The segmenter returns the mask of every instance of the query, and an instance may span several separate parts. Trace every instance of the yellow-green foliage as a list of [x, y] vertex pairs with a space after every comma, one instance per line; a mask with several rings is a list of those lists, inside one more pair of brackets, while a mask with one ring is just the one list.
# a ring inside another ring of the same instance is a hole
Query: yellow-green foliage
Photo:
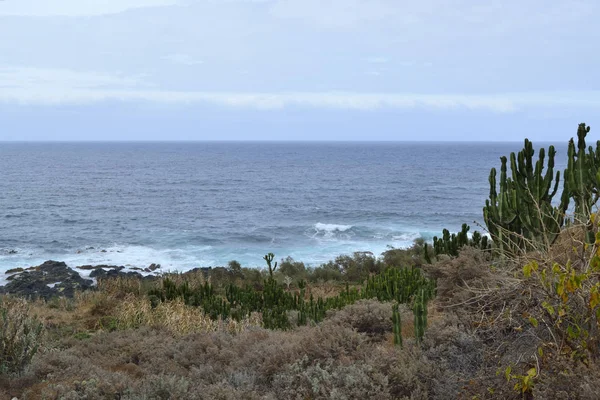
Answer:
[[598, 234], [595, 243], [584, 260], [580, 260], [576, 263], [569, 261], [563, 265], [556, 262], [549, 264], [541, 264], [535, 261], [530, 262], [523, 267], [523, 276], [535, 287], [541, 289], [543, 295], [541, 299], [541, 309], [532, 309], [528, 321], [535, 327], [542, 323], [552, 332], [553, 340], [552, 346], [561, 353], [568, 353], [572, 358], [583, 359], [598, 356], [600, 305], [600, 234]]

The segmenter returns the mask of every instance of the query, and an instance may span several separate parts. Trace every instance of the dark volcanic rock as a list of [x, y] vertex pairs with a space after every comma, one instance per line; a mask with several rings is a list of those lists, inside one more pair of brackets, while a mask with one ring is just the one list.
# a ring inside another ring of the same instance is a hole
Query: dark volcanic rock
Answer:
[[151, 271], [154, 271], [161, 268], [161, 266], [162, 265], [153, 263], [147, 268]]
[[90, 270], [103, 269], [117, 270], [119, 271], [125, 268], [124, 266], [106, 265], [83, 265], [81, 266], [77, 266], [76, 269], [86, 270]]
[[88, 265], [81, 265], [83, 266], [79, 266], [75, 267], [78, 269], [85, 270], [92, 270], [97, 268], [96, 266]]
[[121, 276], [138, 278], [142, 279], [144, 277], [140, 273], [131, 271], [126, 272], [122, 270], [126, 268], [122, 266], [99, 266], [90, 273], [90, 277], [95, 278], [108, 278]]
[[31, 297], [40, 297], [48, 299], [54, 296], [61, 296], [72, 297], [76, 290], [84, 290], [88, 289], [92, 286], [93, 281], [84, 279], [75, 271], [69, 268], [64, 262], [47, 261], [41, 265], [33, 268], [29, 268], [20, 274], [11, 276], [11, 280], [5, 286], [0, 288], [0, 293], [13, 294]]
[[15, 268], [7, 270], [5, 273], [8, 274], [12, 274], [20, 272], [23, 272], [24, 270], [25, 269], [18, 267], [20, 268]]

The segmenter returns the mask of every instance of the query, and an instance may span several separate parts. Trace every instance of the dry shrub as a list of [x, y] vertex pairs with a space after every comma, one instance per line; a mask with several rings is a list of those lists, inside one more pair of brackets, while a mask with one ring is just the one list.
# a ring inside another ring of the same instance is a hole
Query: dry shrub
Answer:
[[[406, 340], [403, 350], [384, 341], [375, 341], [365, 333], [358, 332], [352, 325], [358, 323], [340, 310], [319, 325], [302, 327], [289, 331], [270, 331], [254, 326], [235, 334], [222, 330], [182, 335], [171, 332], [167, 327], [153, 328], [146, 326], [133, 330], [101, 332], [84, 341], [72, 341], [67, 349], [40, 354], [33, 362], [29, 372], [30, 384], [24, 391], [24, 399], [102, 399], [106, 398], [137, 399], [222, 399], [339, 398], [375, 398], [414, 399], [443, 398], [440, 390], [455, 390], [452, 381], [456, 374], [451, 368], [466, 372], [469, 368], [459, 364], [472, 362], [478, 345], [460, 333], [461, 326], [437, 325], [436, 318], [429, 333], [440, 337], [427, 338], [421, 351], [412, 340]], [[365, 302], [357, 305], [357, 310], [379, 307], [373, 303]], [[388, 307], [381, 307], [375, 313], [383, 315]], [[451, 362], [439, 362], [447, 354]]]
[[331, 282], [323, 282], [319, 283], [312, 283], [308, 284], [307, 291], [307, 299], [312, 294], [315, 299], [320, 297], [324, 299], [337, 296], [345, 289], [345, 285], [341, 283]]
[[30, 315], [29, 305], [26, 300], [17, 298], [4, 297], [0, 299], [0, 374], [6, 374], [21, 373], [30, 362], [38, 350], [42, 338], [43, 326], [37, 318]]
[[556, 262], [563, 265], [567, 263], [568, 260], [575, 261], [584, 257], [585, 253], [584, 248], [584, 244], [586, 241], [586, 234], [587, 228], [583, 225], [575, 225], [562, 230], [546, 254], [544, 254], [544, 259], [552, 263]]
[[76, 292], [73, 299], [59, 298], [54, 298], [47, 301], [40, 299], [34, 301], [30, 301], [29, 305], [32, 313], [38, 316], [45, 326], [50, 337], [57, 340], [63, 339], [68, 332], [72, 333], [100, 329], [120, 305], [121, 301], [109, 294], [104, 292], [90, 290], [83, 292]]
[[148, 286], [153, 286], [153, 283], [145, 281], [137, 277], [121, 276], [115, 276], [117, 277], [99, 278], [97, 282], [97, 287], [98, 291], [111, 295], [114, 297], [121, 298], [127, 295], [132, 294], [139, 296], [145, 293]]
[[137, 400], [138, 399], [172, 400], [187, 399], [192, 398], [189, 392], [192, 385], [189, 379], [184, 377], [171, 375], [159, 375], [143, 380], [137, 394], [126, 395], [125, 399]]
[[155, 283], [155, 287], [163, 287], [163, 281], [167, 279], [179, 286], [184, 285], [182, 284], [187, 283], [190, 289], [193, 290], [199, 289], [202, 286], [208, 281], [210, 282], [210, 275], [207, 280], [205, 273], [201, 270], [193, 270], [185, 273], [166, 273], [159, 279]]
[[[588, 319], [590, 294], [586, 291], [597, 281], [593, 272], [574, 285], [564, 301], [557, 294], [557, 285], [562, 276], [569, 278], [590, 271], [590, 259], [596, 247], [583, 245], [584, 229], [576, 226], [564, 230], [549, 250], [532, 251], [512, 257], [507, 256], [492, 263], [481, 253], [472, 249], [464, 249], [457, 258], [445, 260], [426, 267], [428, 273], [438, 279], [438, 297], [436, 302], [444, 316], [439, 325], [435, 323], [430, 324], [423, 346], [423, 355], [447, 372], [435, 378], [435, 388], [443, 388], [446, 393], [460, 393], [463, 398], [557, 398], [569, 398], [586, 399], [597, 398], [599, 368], [593, 356], [582, 362], [578, 358], [584, 353], [565, 343], [579, 343], [576, 329], [569, 334], [568, 325], [585, 330]], [[564, 313], [560, 324], [554, 324], [547, 305], [552, 305], [557, 310], [566, 304], [568, 311]], [[515, 385], [522, 383], [526, 371], [534, 371], [533, 384], [526, 387], [524, 394], [515, 389]], [[585, 350], [594, 354], [594, 337], [584, 332]], [[507, 367], [511, 368], [506, 376]]]
[[157, 307], [153, 308], [149, 299], [136, 297], [128, 295], [115, 314], [118, 329], [131, 329], [145, 326], [165, 328], [171, 332], [181, 335], [193, 333], [202, 333], [220, 331], [225, 331], [233, 333], [238, 333], [252, 326], [260, 326], [261, 322], [259, 314], [254, 314], [249, 318], [238, 322], [232, 319], [214, 321], [203, 312], [201, 308], [185, 305], [182, 300], [160, 303]]
[[[331, 322], [355, 329], [358, 333], [364, 333], [373, 339], [380, 341], [392, 331], [392, 303], [382, 303], [375, 300], [361, 300], [354, 304], [347, 306], [340, 310], [329, 311], [326, 319]], [[401, 313], [403, 322], [412, 320], [412, 315], [406, 305], [401, 305]]]
[[380, 371], [375, 370], [372, 366], [363, 363], [357, 364], [352, 363], [344, 365], [330, 360], [324, 362], [311, 363], [306, 355], [305, 357], [288, 366], [280, 373], [275, 376], [273, 387], [279, 398], [294, 399], [363, 399], [368, 398], [391, 399], [387, 376]]
[[467, 246], [461, 250], [458, 257], [454, 258], [442, 258], [434, 264], [423, 266], [423, 269], [427, 272], [429, 276], [437, 280], [437, 296], [436, 300], [441, 306], [453, 305], [469, 299], [472, 295], [471, 288], [479, 288], [483, 289], [487, 288], [494, 283], [498, 276], [492, 268], [492, 264], [489, 258], [489, 253]]
[[462, 391], [462, 387], [478, 375], [485, 366], [484, 361], [484, 345], [478, 336], [454, 314], [446, 313], [430, 322], [422, 346], [422, 352], [425, 359], [439, 371], [428, 378], [434, 383], [430, 393], [430, 398], [434, 399], [457, 398]]
[[434, 380], [438, 374], [442, 373], [435, 365], [427, 360], [423, 357], [420, 349], [412, 341], [405, 344], [403, 349], [396, 346], [380, 346], [370, 349], [369, 354], [365, 356], [364, 363], [370, 365], [376, 370], [384, 373], [387, 378], [389, 394], [391, 398], [396, 399], [427, 400], [431, 398], [430, 394], [433, 390], [433, 384]]

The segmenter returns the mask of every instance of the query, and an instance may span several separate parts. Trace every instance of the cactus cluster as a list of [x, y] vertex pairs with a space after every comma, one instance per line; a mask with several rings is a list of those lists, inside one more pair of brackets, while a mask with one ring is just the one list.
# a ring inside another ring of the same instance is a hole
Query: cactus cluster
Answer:
[[377, 298], [380, 301], [395, 301], [399, 303], [409, 303], [419, 291], [424, 290], [428, 298], [433, 298], [436, 293], [436, 282], [425, 277], [420, 268], [391, 268], [382, 273], [369, 277], [366, 282], [360, 294], [360, 298], [367, 299]]
[[[270, 275], [265, 281], [261, 291], [247, 285], [242, 287], [230, 283], [225, 289], [225, 296], [218, 295], [209, 282], [192, 290], [186, 282], [179, 285], [168, 279], [162, 280], [162, 287], [149, 292], [150, 297], [162, 302], [181, 299], [188, 305], [202, 307], [205, 313], [213, 319], [229, 319], [242, 320], [254, 312], [261, 312], [265, 328], [274, 329], [289, 329], [292, 325], [289, 319], [289, 311], [295, 311], [297, 315], [297, 325], [305, 325], [310, 321], [321, 322], [329, 309], [339, 309], [363, 299], [371, 299], [376, 298], [381, 301], [394, 301], [398, 304], [417, 301], [426, 302], [436, 295], [436, 282], [425, 277], [419, 268], [391, 268], [382, 273], [371, 277], [359, 288], [351, 287], [347, 282], [345, 289], [337, 296], [325, 298], [316, 298], [311, 294], [307, 296], [307, 285], [305, 281], [299, 282], [297, 291], [288, 291]], [[271, 256], [264, 259], [272, 261]]]
[[534, 153], [533, 144], [526, 138], [524, 142], [524, 147], [518, 154], [510, 153], [510, 177], [507, 171], [507, 157], [501, 157], [500, 179], [497, 186], [497, 171], [493, 167], [489, 175], [490, 193], [483, 210], [484, 221], [497, 248], [502, 254], [520, 249], [547, 247], [552, 244], [565, 224], [565, 216], [572, 198], [575, 204], [575, 218], [578, 222], [589, 223], [592, 208], [600, 197], [600, 141], [597, 142], [595, 151], [591, 146], [586, 148], [585, 138], [591, 129], [583, 123], [578, 126], [578, 141], [576, 149], [573, 138], [569, 141], [567, 167], [564, 172], [563, 190], [559, 200], [553, 201], [558, 190], [560, 181], [560, 171], [554, 172], [556, 150], [553, 146], [549, 146], [547, 162], [544, 148], [540, 148], [538, 159], [534, 164]]
[[[468, 233], [470, 229], [469, 225], [463, 223], [461, 231], [456, 234], [452, 234], [446, 229], [443, 230], [441, 239], [434, 235], [433, 242], [433, 247], [434, 255], [437, 256], [443, 254], [458, 257], [459, 250], [466, 245], [484, 250], [490, 249], [490, 244], [487, 236], [484, 236], [476, 230], [470, 239]], [[428, 247], [424, 248], [426, 263], [432, 263], [428, 252]]]
[[565, 211], [568, 204], [563, 195], [560, 206], [553, 206], [553, 199], [557, 192], [560, 180], [560, 171], [554, 172], [554, 160], [556, 152], [553, 146], [549, 146], [547, 164], [545, 149], [540, 149], [538, 159], [534, 164], [534, 153], [533, 144], [525, 138], [524, 147], [518, 154], [511, 153], [510, 158], [511, 177], [507, 173], [507, 157], [501, 157], [501, 170], [499, 186], [499, 191], [496, 190], [496, 171], [493, 167], [490, 173], [490, 194], [483, 211], [484, 220], [490, 233], [496, 244], [501, 251], [512, 251], [518, 248], [527, 248], [531, 246], [548, 245], [557, 237], [563, 224]]

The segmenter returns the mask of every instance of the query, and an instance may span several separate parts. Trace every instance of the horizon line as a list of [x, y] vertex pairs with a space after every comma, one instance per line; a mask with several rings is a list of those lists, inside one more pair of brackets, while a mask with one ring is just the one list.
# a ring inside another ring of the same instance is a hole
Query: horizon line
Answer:
[[[0, 144], [79, 144], [123, 143], [221, 143], [379, 143], [383, 144], [388, 143], [411, 143], [420, 144], [443, 143], [449, 143], [466, 144], [473, 143], [484, 144], [513, 143], [522, 143], [524, 140], [508, 140], [504, 141], [500, 140], [369, 140], [365, 139], [351, 140], [340, 140], [334, 139], [314, 140], [290, 139], [292, 140], [272, 139], [183, 139], [179, 140], [153, 139], [136, 140], [138, 139], [124, 140], [112, 139], [110, 140], [0, 140]], [[552, 143], [549, 141], [537, 141], [540, 143]]]

